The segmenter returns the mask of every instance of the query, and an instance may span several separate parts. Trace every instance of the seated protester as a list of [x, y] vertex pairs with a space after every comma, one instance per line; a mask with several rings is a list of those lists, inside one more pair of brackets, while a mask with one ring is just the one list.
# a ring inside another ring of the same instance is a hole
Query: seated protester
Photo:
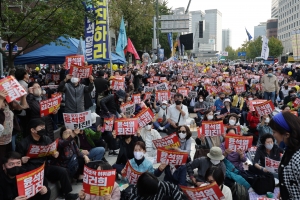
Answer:
[[268, 126], [270, 125], [268, 125], [271, 119], [271, 116], [269, 115], [264, 115], [262, 116], [261, 117], [261, 123], [257, 125], [258, 135], [258, 139], [257, 146], [261, 144], [260, 141], [260, 139], [263, 135], [268, 134], [272, 134], [273, 132], [273, 130]]
[[294, 94], [290, 96], [290, 102], [287, 103], [287, 104], [290, 108], [290, 110], [295, 111], [297, 111], [298, 115], [300, 114], [299, 110], [300, 106], [299, 105], [295, 107], [294, 104], [294, 102], [297, 98], [296, 94]]
[[128, 200], [136, 200], [149, 199], [154, 200], [173, 199], [181, 199], [185, 198], [179, 187], [171, 183], [163, 181], [159, 181], [154, 175], [148, 172], [146, 172], [139, 176], [137, 183], [133, 188], [131, 191], [131, 195]]
[[83, 171], [84, 163], [88, 163], [90, 161], [89, 157], [82, 152], [78, 147], [74, 139], [80, 132], [79, 128], [73, 131], [73, 130], [64, 128], [63, 126], [60, 131], [60, 136], [58, 144], [59, 156], [56, 160], [53, 161], [53, 164], [66, 168], [69, 173], [70, 177], [70, 178], [74, 178], [78, 180], [78, 181], [82, 179], [79, 176], [83, 174]]
[[78, 198], [78, 194], [74, 194], [70, 193], [72, 191], [72, 187], [67, 170], [64, 168], [59, 166], [55, 166], [47, 164], [50, 161], [51, 157], [57, 158], [59, 156], [59, 152], [57, 150], [52, 156], [35, 158], [30, 158], [26, 156], [30, 145], [38, 145], [45, 146], [51, 144], [52, 140], [46, 135], [45, 127], [45, 123], [39, 119], [32, 119], [29, 123], [31, 134], [18, 143], [17, 142], [16, 151], [20, 153], [22, 157], [22, 161], [24, 168], [28, 171], [35, 169], [46, 163], [44, 173], [45, 176], [49, 181], [54, 182], [59, 181], [61, 186], [61, 190], [64, 194], [64, 198], [68, 200], [75, 200]]
[[232, 193], [229, 187], [225, 185], [224, 184], [225, 176], [221, 168], [219, 167], [212, 166], [206, 171], [205, 178], [206, 181], [211, 184], [215, 182], [217, 183], [225, 198], [224, 200], [232, 200]]
[[[259, 174], [267, 173], [269, 172], [265, 167], [265, 158], [267, 157], [273, 160], [280, 161], [281, 158], [280, 155], [284, 151], [275, 144], [275, 140], [272, 134], [268, 133], [263, 135], [262, 136], [260, 139], [261, 145], [257, 148], [254, 159], [254, 168], [252, 168], [254, 173]], [[278, 173], [276, 173], [275, 172], [274, 177], [278, 178]]]
[[[206, 136], [203, 134], [202, 133], [201, 138], [196, 138], [196, 140], [195, 141], [198, 146], [197, 148], [209, 149], [214, 146], [216, 146], [220, 147], [222, 142], [223, 142], [224, 138], [221, 136]], [[210, 121], [214, 121], [215, 118], [214, 113], [213, 111], [209, 110], [207, 110], [204, 114], [203, 122]]]
[[140, 134], [142, 138], [145, 142], [146, 146], [146, 157], [156, 157], [157, 153], [156, 147], [154, 145], [152, 141], [155, 140], [160, 139], [162, 138], [159, 132], [154, 129], [153, 128], [153, 123], [151, 122], [144, 127], [140, 129], [138, 129], [138, 131]]
[[291, 88], [291, 90], [289, 90], [288, 94], [284, 99], [284, 105], [286, 105], [291, 101], [291, 97], [296, 96], [296, 92], [297, 93], [295, 88]]
[[239, 114], [240, 114], [239, 110], [238, 110], [235, 108], [231, 106], [231, 102], [229, 98], [226, 98], [224, 101], [224, 108], [222, 108], [220, 114], [222, 115], [227, 113], [228, 114], [232, 113]]
[[202, 117], [205, 112], [208, 108], [205, 102], [204, 101], [204, 97], [201, 95], [200, 95], [198, 100], [200, 100], [196, 102], [194, 107], [194, 111], [197, 115], [198, 119], [202, 119]]
[[[247, 159], [245, 154], [244, 151], [237, 149], [236, 152], [235, 152], [228, 148], [229, 149], [225, 149], [225, 142], [223, 142], [221, 148], [226, 159], [230, 161], [238, 170], [243, 171], [243, 163], [246, 162]], [[236, 129], [234, 128], [228, 128], [226, 131], [226, 135], [232, 136], [237, 135]]]
[[[182, 185], [186, 186], [186, 165], [175, 166], [173, 165], [166, 165], [162, 164], [156, 171], [155, 169], [155, 174], [158, 178], [163, 172], [165, 173], [164, 180], [164, 181], [168, 181], [175, 184]], [[192, 139], [192, 134], [188, 126], [184, 125], [185, 126], [180, 126], [177, 132], [177, 136], [179, 137], [180, 144], [180, 148], [172, 148], [175, 150], [183, 152], [188, 152], [188, 158], [187, 162], [189, 162], [190, 158], [191, 147]]]
[[[120, 200], [121, 196], [121, 192], [119, 186], [120, 185], [116, 182], [115, 181], [111, 194], [104, 196], [97, 196], [88, 194], [83, 190], [82, 189], [79, 193], [79, 200], [116, 200]], [[113, 169], [111, 165], [103, 161], [92, 161], [88, 163], [87, 166], [88, 167], [95, 170], [111, 170]]]
[[165, 100], [163, 100], [161, 106], [157, 106], [155, 102], [153, 105], [154, 105], [154, 108], [157, 114], [157, 118], [155, 122], [153, 123], [154, 127], [156, 130], [160, 130], [162, 131], [168, 128], [170, 125], [167, 120], [166, 115], [167, 117], [167, 108], [168, 102]]
[[225, 98], [225, 94], [222, 92], [220, 93], [219, 94], [219, 99], [216, 100], [214, 105], [216, 108], [216, 112], [221, 112], [221, 111], [224, 107], [224, 102], [223, 102]]
[[[16, 175], [18, 175], [26, 172], [24, 168], [22, 168], [22, 163], [20, 154], [16, 152], [7, 152], [5, 156], [3, 158], [3, 166], [1, 170], [0, 171], [0, 193], [1, 199], [10, 200], [12, 199], [17, 200], [26, 200], [26, 196], [19, 196], [18, 191], [16, 177]], [[41, 190], [34, 196], [29, 199], [34, 200], [38, 200], [42, 199], [45, 200], [49, 200], [51, 195], [51, 191], [47, 186], [47, 182], [44, 178], [44, 182]]]
[[[220, 147], [213, 147], [210, 149], [210, 153], [207, 154], [207, 157], [202, 157], [195, 159], [192, 161], [186, 164], [187, 172], [189, 176], [192, 181], [196, 186], [200, 186], [204, 181], [205, 183], [205, 174], [208, 168], [210, 168], [212, 166], [220, 166], [224, 174], [225, 174], [226, 170], [225, 164], [223, 162], [224, 156], [222, 155], [222, 151]], [[196, 177], [194, 177], [194, 171], [192, 171], [196, 168], [198, 168], [198, 176]]]
[[207, 96], [205, 101], [207, 108], [214, 111], [215, 109], [214, 103], [215, 105], [214, 97], [212, 95], [208, 95], [210, 96]]
[[[118, 156], [115, 164], [111, 166], [115, 169], [116, 169], [117, 173], [121, 174], [122, 169], [124, 168], [128, 160], [133, 159], [134, 157], [134, 151], [135, 145], [137, 141], [142, 141], [143, 143], [143, 140], [139, 132], [137, 132], [137, 136], [132, 135], [128, 135], [120, 136], [120, 140], [119, 142], [120, 148]], [[115, 130], [114, 129], [113, 134], [114, 138], [116, 138]]]
[[253, 133], [254, 135], [258, 135], [257, 127], [258, 123], [259, 125], [260, 119], [258, 115], [255, 111], [249, 111], [247, 115], [247, 119], [249, 127], [249, 132]]
[[[224, 124], [228, 125], [228, 128], [235, 128], [240, 125], [238, 124], [239, 120], [239, 116], [237, 114], [231, 113], [233, 114], [229, 114], [228, 117], [228, 122], [224, 123]], [[240, 135], [243, 133], [241, 132], [242, 133], [237, 133]]]

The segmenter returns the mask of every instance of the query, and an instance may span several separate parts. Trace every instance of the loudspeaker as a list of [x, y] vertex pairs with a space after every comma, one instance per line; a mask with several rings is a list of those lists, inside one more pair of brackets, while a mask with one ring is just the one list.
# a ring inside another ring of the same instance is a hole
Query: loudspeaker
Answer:
[[203, 21], [199, 21], [199, 38], [203, 38]]

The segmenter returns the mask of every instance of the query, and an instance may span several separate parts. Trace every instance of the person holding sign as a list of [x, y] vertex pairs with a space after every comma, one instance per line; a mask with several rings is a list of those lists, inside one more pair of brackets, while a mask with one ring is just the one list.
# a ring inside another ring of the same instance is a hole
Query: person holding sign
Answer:
[[[0, 198], [4, 200], [8, 200], [12, 199], [17, 200], [27, 200], [27, 199], [25, 195], [21, 195], [21, 196], [18, 194], [18, 190], [16, 176], [21, 174], [25, 172], [25, 170], [22, 166], [22, 162], [20, 153], [15, 152], [9, 152], [4, 156], [3, 161], [3, 170], [0, 171]], [[45, 200], [49, 200], [51, 195], [51, 190], [47, 186], [47, 182], [45, 178], [43, 184], [43, 185], [41, 190], [34, 196], [29, 199], [34, 200], [38, 200], [42, 199]]]
[[258, 134], [258, 140], [257, 145], [258, 147], [261, 143], [260, 142], [260, 138], [264, 135], [270, 133], [272, 134], [273, 131], [272, 130], [269, 126], [268, 124], [269, 124], [271, 117], [272, 119], [271, 115], [266, 114], [266, 115], [261, 116], [261, 124], [260, 122], [257, 126]]

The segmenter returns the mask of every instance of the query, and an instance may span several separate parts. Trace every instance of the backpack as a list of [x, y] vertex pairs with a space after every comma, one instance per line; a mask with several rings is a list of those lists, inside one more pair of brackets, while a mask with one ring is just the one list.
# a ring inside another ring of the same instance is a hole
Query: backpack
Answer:
[[254, 191], [259, 195], [263, 195], [267, 193], [268, 192], [274, 192], [275, 186], [275, 182], [273, 174], [269, 173], [265, 173], [262, 175], [257, 175], [255, 176], [253, 181], [251, 185]]
[[246, 188], [243, 186], [235, 182], [230, 189], [231, 189], [232, 195], [232, 199], [235, 200], [250, 200], [249, 194]]

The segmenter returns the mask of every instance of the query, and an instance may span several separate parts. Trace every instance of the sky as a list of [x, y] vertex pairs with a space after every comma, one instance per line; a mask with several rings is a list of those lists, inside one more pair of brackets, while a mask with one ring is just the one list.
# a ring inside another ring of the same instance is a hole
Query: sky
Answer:
[[[261, 22], [265, 22], [271, 18], [271, 0], [192, 0], [190, 6], [189, 11], [195, 11], [199, 10], [203, 11], [210, 9], [218, 9], [222, 14], [222, 29], [231, 29], [232, 33], [232, 47], [235, 49], [241, 46], [241, 45], [247, 38], [245, 26], [253, 38], [254, 36], [254, 26], [256, 26]], [[187, 7], [189, 0], [168, 0], [168, 7], [172, 7], [174, 9], [180, 7]]]

